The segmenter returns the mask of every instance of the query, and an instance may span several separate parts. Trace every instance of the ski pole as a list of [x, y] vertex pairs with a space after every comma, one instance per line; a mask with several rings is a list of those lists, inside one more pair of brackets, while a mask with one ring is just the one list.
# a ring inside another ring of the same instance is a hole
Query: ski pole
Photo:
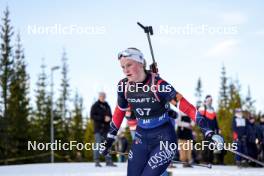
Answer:
[[[194, 166], [205, 167], [209, 169], [213, 168], [212, 167], [212, 165], [210, 164], [201, 164], [193, 163], [190, 165]], [[180, 164], [189, 164], [186, 162], [176, 160], [172, 160], [173, 163]]]
[[110, 151], [110, 154], [117, 154], [124, 155], [128, 155], [128, 153], [126, 152], [122, 152], [114, 151]]
[[262, 166], [264, 166], [264, 163], [257, 160], [249, 156], [239, 152], [229, 149], [226, 150], [230, 152], [231, 152], [244, 158], [256, 163]]

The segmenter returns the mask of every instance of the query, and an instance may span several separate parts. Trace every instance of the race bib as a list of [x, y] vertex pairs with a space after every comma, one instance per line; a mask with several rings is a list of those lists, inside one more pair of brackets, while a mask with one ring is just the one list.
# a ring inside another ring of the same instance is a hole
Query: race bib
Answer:
[[236, 121], [237, 127], [245, 127], [246, 125], [246, 120], [243, 118], [236, 118]]

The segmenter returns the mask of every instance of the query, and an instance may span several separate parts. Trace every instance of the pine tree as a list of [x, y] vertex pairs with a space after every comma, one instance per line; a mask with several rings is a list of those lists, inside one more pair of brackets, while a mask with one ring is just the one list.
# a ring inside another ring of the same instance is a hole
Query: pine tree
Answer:
[[[199, 109], [199, 107], [203, 104], [202, 97], [202, 82], [200, 77], [199, 76], [195, 90], [195, 94], [194, 94], [196, 98], [196, 108]], [[202, 134], [200, 129], [196, 126], [197, 127], [193, 127], [195, 128], [193, 129], [196, 134], [196, 138], [197, 142], [199, 141], [200, 143], [203, 139], [203, 134]]]
[[227, 108], [228, 104], [228, 88], [227, 83], [228, 79], [227, 79], [225, 66], [222, 67], [221, 76], [221, 84], [220, 88], [219, 101], [219, 108], [217, 109], [223, 109]]
[[10, 24], [9, 14], [9, 10], [7, 7], [5, 11], [4, 10], [3, 26], [1, 26], [1, 31], [0, 33], [2, 42], [1, 43], [1, 48], [0, 67], [0, 81], [2, 90], [1, 99], [2, 97], [3, 109], [3, 117], [6, 118], [6, 114], [7, 106], [8, 102], [7, 102], [9, 94], [8, 90], [9, 90], [11, 79], [13, 72], [12, 67], [13, 61], [11, 57], [12, 55], [11, 38], [13, 35], [13, 28]]
[[[231, 125], [232, 127], [232, 122], [234, 111], [237, 108], [241, 108], [242, 106], [242, 102], [240, 92], [240, 86], [238, 80], [236, 83], [231, 80], [230, 81], [228, 87], [226, 90], [227, 96], [226, 100], [227, 103], [228, 104], [219, 106], [220, 107], [218, 110], [217, 114], [218, 118], [219, 126], [221, 130], [221, 134], [224, 138], [226, 143], [232, 143], [233, 139], [232, 138], [232, 130]], [[225, 158], [225, 163], [230, 164], [234, 163], [234, 155], [229, 152], [228, 152]], [[221, 95], [221, 90], [220, 92], [220, 97]], [[221, 103], [221, 101], [218, 102]], [[222, 103], [224, 102], [223, 100]]]
[[[50, 142], [50, 128], [51, 100], [50, 96], [47, 91], [47, 80], [46, 67], [45, 62], [43, 57], [42, 62], [40, 68], [41, 68], [41, 72], [39, 73], [38, 78], [36, 85], [35, 94], [36, 99], [35, 100], [35, 107], [32, 113], [32, 116], [30, 120], [30, 127], [29, 131], [31, 140], [43, 143], [47, 143]], [[49, 156], [40, 158], [34, 159], [31, 160], [34, 162], [49, 162], [50, 160]], [[49, 151], [31, 151], [32, 155], [46, 153]]]
[[[77, 92], [76, 93], [74, 100], [74, 107], [72, 120], [71, 125], [71, 140], [76, 141], [82, 143], [84, 141], [84, 137], [83, 120], [83, 114], [82, 116], [83, 108], [83, 101], [82, 96], [81, 98]], [[73, 158], [76, 159], [77, 152], [79, 152], [83, 153], [83, 151], [79, 151], [73, 150], [72, 155], [73, 153]]]
[[0, 80], [1, 94], [1, 98], [0, 102], [1, 104], [1, 115], [3, 118], [1, 121], [1, 128], [0, 130], [2, 134], [2, 137], [0, 141], [0, 158], [4, 158], [4, 159], [8, 158], [9, 141], [9, 133], [8, 135], [9, 127], [9, 120], [7, 114], [8, 99], [9, 95], [9, 90], [11, 82], [11, 78], [13, 73], [12, 67], [13, 61], [11, 57], [12, 55], [11, 37], [13, 36], [13, 28], [10, 24], [9, 13], [9, 11], [8, 6], [4, 12], [4, 17], [2, 18], [3, 24], [1, 27], [0, 35], [1, 39], [1, 45], [0, 66]]
[[[62, 57], [61, 61], [62, 61], [62, 67], [61, 75], [62, 73], [62, 78], [60, 86], [60, 94], [59, 98], [57, 102], [55, 117], [54, 118], [56, 122], [55, 135], [56, 140], [60, 140], [64, 143], [69, 143], [70, 141], [70, 137], [69, 139], [70, 133], [69, 129], [70, 123], [70, 116], [69, 118], [70, 113], [69, 109], [68, 104], [70, 100], [70, 93], [69, 86], [70, 88], [68, 74], [69, 71], [67, 61], [68, 60], [66, 54], [65, 50], [63, 50]], [[72, 151], [58, 151], [57, 153], [61, 156], [70, 156], [71, 152]], [[64, 161], [64, 157], [63, 160], [60, 161]]]
[[61, 93], [58, 102], [58, 112], [62, 118], [64, 120], [65, 120], [68, 110], [68, 103], [70, 95], [69, 84], [68, 72], [69, 72], [67, 61], [66, 53], [64, 49], [62, 56], [62, 70], [61, 75], [62, 73], [62, 81], [60, 87], [61, 85]]
[[[226, 70], [224, 65], [222, 68], [221, 74], [221, 78], [220, 76], [221, 81], [219, 95], [218, 107], [217, 116], [219, 127], [221, 131], [221, 136], [222, 134], [225, 139], [225, 140], [230, 141], [230, 133], [231, 127], [227, 125], [230, 125], [232, 120], [232, 113], [229, 111], [228, 106], [229, 101], [227, 81], [228, 81], [226, 74]], [[227, 157], [226, 157], [229, 163], [232, 163], [232, 155]], [[228, 128], [227, 131], [223, 128]]]
[[242, 101], [240, 93], [240, 86], [238, 81], [237, 80], [235, 84], [232, 80], [229, 85], [229, 101], [228, 108], [231, 113], [233, 113], [235, 108], [241, 108], [242, 106]]
[[245, 105], [244, 109], [252, 115], [256, 115], [256, 110], [254, 106], [255, 100], [254, 101], [251, 95], [250, 85], [249, 87], [248, 85], [247, 97], [246, 95], [245, 101]]
[[10, 154], [11, 157], [25, 156], [28, 152], [27, 151], [27, 142], [29, 122], [28, 119], [30, 107], [29, 106], [29, 75], [27, 74], [24, 53], [21, 43], [20, 39], [20, 35], [18, 33], [16, 47], [15, 51], [14, 70], [13, 74], [11, 78], [10, 91], [10, 95], [8, 99], [7, 114], [9, 118], [9, 134], [10, 138], [9, 147], [11, 149]]
[[[229, 105], [228, 106], [229, 101], [228, 88], [227, 83], [228, 85], [228, 79], [227, 79], [225, 66], [222, 67], [221, 75], [220, 79], [221, 79], [219, 95], [218, 104], [217, 118], [220, 130], [221, 130], [221, 136], [222, 134], [226, 142], [231, 142], [232, 140], [231, 136], [230, 135], [232, 134], [231, 131], [232, 115], [232, 112], [228, 109]], [[229, 156], [225, 157], [227, 163], [233, 163], [233, 156], [229, 154], [227, 155]]]
[[[84, 136], [84, 143], [93, 143], [95, 142], [94, 135], [94, 130], [93, 121], [89, 118], [87, 122]], [[93, 161], [93, 151], [91, 150], [85, 150], [84, 153], [85, 159], [88, 161]]]
[[197, 87], [195, 89], [195, 95], [197, 99], [196, 103], [196, 107], [200, 107], [202, 103], [202, 85], [201, 78], [198, 78], [197, 85]]
[[44, 61], [44, 58], [42, 61], [41, 68], [41, 72], [38, 77], [36, 93], [35, 98], [36, 96], [36, 106], [35, 115], [36, 125], [39, 129], [40, 134], [39, 135], [38, 140], [43, 142], [47, 142], [49, 141], [50, 131], [47, 129], [50, 129], [49, 124], [50, 126], [50, 120], [48, 115], [51, 113], [47, 111], [50, 103], [49, 104], [49, 99], [50, 99], [47, 92], [47, 77], [45, 68], [46, 68]]

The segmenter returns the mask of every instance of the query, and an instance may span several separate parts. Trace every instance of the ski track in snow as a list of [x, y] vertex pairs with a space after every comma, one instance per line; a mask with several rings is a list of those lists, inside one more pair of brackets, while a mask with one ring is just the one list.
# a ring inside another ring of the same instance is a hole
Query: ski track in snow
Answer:
[[[93, 163], [60, 163], [50, 164], [34, 164], [18, 165], [0, 166], [0, 176], [126, 176], [126, 171], [127, 163], [117, 163], [118, 167], [106, 167], [104, 163], [102, 163], [103, 167], [101, 168], [95, 167]], [[264, 176], [264, 168], [244, 168], [240, 169], [235, 166], [215, 166], [211, 169], [203, 168], [197, 166], [193, 168], [184, 168], [180, 165], [175, 165], [178, 167], [173, 169], [168, 170], [173, 172], [173, 176]]]

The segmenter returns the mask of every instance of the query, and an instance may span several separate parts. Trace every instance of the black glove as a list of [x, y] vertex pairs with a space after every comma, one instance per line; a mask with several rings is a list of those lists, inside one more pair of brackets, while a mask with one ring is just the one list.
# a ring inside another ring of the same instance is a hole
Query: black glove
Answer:
[[150, 71], [154, 73], [158, 73], [157, 63], [155, 62], [156, 63], [152, 63], [150, 66]]
[[171, 118], [176, 119], [178, 115], [175, 111], [171, 110], [170, 111], [169, 109], [168, 114]]
[[110, 128], [108, 133], [107, 136], [106, 140], [104, 142], [104, 147], [100, 148], [100, 149], [99, 153], [103, 155], [107, 155], [108, 154], [110, 149], [111, 149], [113, 143], [114, 143], [118, 130], [118, 129], [112, 121], [110, 124]]
[[135, 120], [136, 118], [136, 117], [132, 111], [130, 115], [131, 116], [126, 116], [124, 117], [128, 120]]
[[222, 136], [214, 133], [213, 131], [210, 131], [205, 134], [205, 139], [211, 142], [215, 143], [215, 144], [217, 148], [217, 150], [223, 150], [224, 148], [224, 140]]

